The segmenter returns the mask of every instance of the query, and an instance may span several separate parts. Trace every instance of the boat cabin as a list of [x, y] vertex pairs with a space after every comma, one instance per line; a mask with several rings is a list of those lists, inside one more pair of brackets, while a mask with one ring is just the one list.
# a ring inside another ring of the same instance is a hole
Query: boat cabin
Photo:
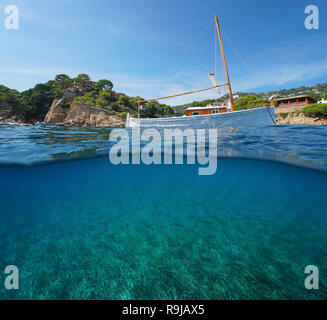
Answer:
[[228, 111], [228, 107], [226, 106], [207, 106], [205, 107], [194, 107], [188, 108], [185, 110], [185, 114], [186, 116], [205, 115], [216, 114], [221, 113], [225, 113]]

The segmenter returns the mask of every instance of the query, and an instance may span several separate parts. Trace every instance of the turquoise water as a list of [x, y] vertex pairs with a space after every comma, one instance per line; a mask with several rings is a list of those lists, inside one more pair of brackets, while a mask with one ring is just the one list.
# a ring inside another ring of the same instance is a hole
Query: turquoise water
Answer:
[[[106, 140], [108, 131], [102, 131], [40, 127], [11, 127], [3, 126], [0, 131], [1, 146], [0, 187], [0, 270], [13, 263], [20, 270], [20, 289], [16, 291], [5, 291], [0, 275], [0, 299], [322, 299], [327, 297], [327, 183], [326, 158], [327, 130], [322, 127], [309, 127], [300, 131], [297, 127], [241, 128], [224, 138], [226, 157], [218, 159], [218, 173], [212, 176], [198, 176], [196, 166], [185, 165], [157, 166], [112, 166], [106, 156], [100, 156], [108, 151]], [[309, 291], [304, 288], [304, 270], [307, 265], [317, 265], [320, 271], [320, 290]], [[270, 154], [280, 155], [283, 162], [258, 160], [268, 158]], [[248, 151], [253, 159], [235, 157]], [[286, 133], [294, 130], [295, 134], [289, 138]], [[68, 158], [75, 160], [61, 161]]]

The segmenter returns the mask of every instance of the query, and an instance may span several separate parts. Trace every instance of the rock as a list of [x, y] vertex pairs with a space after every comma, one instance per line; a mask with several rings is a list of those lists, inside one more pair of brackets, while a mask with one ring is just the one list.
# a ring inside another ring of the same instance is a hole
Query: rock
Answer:
[[64, 98], [60, 98], [62, 99], [55, 99], [52, 104], [44, 120], [44, 122], [50, 125], [60, 123], [64, 121], [67, 114], [67, 108], [64, 108], [65, 101]]
[[0, 117], [0, 123], [5, 124], [26, 124], [26, 120], [25, 120], [24, 116], [20, 115], [14, 115], [12, 116], [8, 116]]
[[54, 101], [45, 118], [45, 123], [51, 125], [77, 126], [86, 127], [125, 127], [125, 120], [122, 118], [117, 116], [112, 112], [97, 107], [81, 104], [72, 104], [69, 108], [69, 104], [73, 101], [76, 96], [83, 94], [79, 89], [70, 88], [66, 90], [62, 98], [54, 100]]
[[64, 122], [63, 120], [62, 125], [67, 126], [97, 127], [125, 127], [125, 120], [122, 118], [117, 116], [112, 112], [96, 107], [82, 104], [80, 105], [73, 104], [69, 109], [66, 116]]
[[280, 124], [287, 124], [306, 125], [327, 125], [327, 119], [318, 118], [314, 118], [308, 117], [301, 113], [295, 112], [287, 112], [283, 113], [277, 113], [276, 115], [277, 123]]
[[64, 122], [68, 111], [67, 104], [73, 102], [74, 98], [84, 93], [80, 90], [75, 88], [69, 88], [67, 89], [66, 89], [63, 96], [59, 99], [55, 99], [52, 104], [44, 120], [44, 122], [50, 125], [57, 124]]

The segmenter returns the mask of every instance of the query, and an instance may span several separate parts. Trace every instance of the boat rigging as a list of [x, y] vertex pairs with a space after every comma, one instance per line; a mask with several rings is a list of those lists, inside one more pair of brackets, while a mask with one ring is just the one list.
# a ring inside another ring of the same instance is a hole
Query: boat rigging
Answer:
[[[137, 118], [130, 117], [128, 113], [126, 120], [126, 127], [141, 127], [146, 128], [161, 127], [165, 128], [170, 127], [199, 127], [212, 128], [231, 127], [255, 125], [276, 125], [275, 107], [271, 106], [267, 106], [251, 109], [235, 111], [235, 107], [232, 89], [224, 50], [221, 32], [217, 16], [215, 16], [215, 24], [217, 32], [215, 36], [216, 45], [215, 50], [218, 47], [217, 38], [219, 39], [221, 55], [223, 62], [223, 71], [226, 77], [226, 82], [222, 84], [217, 83], [214, 73], [210, 73], [209, 76], [213, 86], [208, 88], [190, 91], [157, 98], [145, 99], [137, 101]], [[140, 118], [141, 104], [147, 102], [173, 98], [209, 90], [216, 89], [218, 94], [220, 93], [219, 88], [221, 87], [228, 88], [229, 94], [229, 106], [223, 105], [216, 103], [211, 104], [205, 107], [187, 108], [184, 117], [150, 118]], [[215, 60], [218, 56], [218, 52], [215, 52]]]
[[217, 16], [215, 14], [215, 22], [218, 34], [222, 57], [225, 69], [225, 71], [227, 82], [223, 84], [217, 84], [214, 73], [210, 73], [209, 76], [214, 86], [208, 88], [190, 91], [188, 92], [171, 95], [163, 97], [149, 99], [141, 100], [137, 101], [138, 107], [137, 117], [140, 118], [141, 104], [146, 102], [167, 99], [182, 96], [196, 93], [206, 91], [213, 89], [218, 89], [216, 88], [227, 86], [229, 91], [230, 99], [230, 104], [233, 112], [234, 111], [235, 111], [234, 101], [232, 91], [229, 74], [226, 61], [223, 44], [222, 40], [221, 33]]

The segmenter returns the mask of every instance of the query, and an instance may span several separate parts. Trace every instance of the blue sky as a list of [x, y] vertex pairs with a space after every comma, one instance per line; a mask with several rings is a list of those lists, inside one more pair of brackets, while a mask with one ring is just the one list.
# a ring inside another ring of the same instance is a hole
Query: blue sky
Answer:
[[[0, 5], [0, 83], [19, 90], [23, 90], [53, 78], [56, 74], [65, 73], [73, 77], [80, 73], [87, 73], [95, 80], [106, 78], [112, 80], [116, 91], [120, 91], [132, 96], [136, 95], [151, 98], [197, 89], [205, 88], [211, 85], [208, 73], [215, 71], [215, 45], [213, 15], [217, 14], [220, 21], [233, 90], [252, 91], [265, 91], [314, 84], [327, 81], [327, 0], [201, 0], [122, 0], [118, 1], [106, 0], [81, 1], [77, 0], [1, 0]], [[3, 23], [5, 18], [4, 9], [9, 4], [18, 5], [20, 12], [20, 30], [6, 30]], [[320, 30], [306, 30], [304, 26], [305, 15], [304, 9], [309, 4], [317, 5], [320, 13]], [[217, 95], [211, 91], [164, 101], [170, 104], [186, 103], [198, 99], [213, 98]], [[222, 66], [220, 62], [216, 71], [219, 83], [223, 81]]]

